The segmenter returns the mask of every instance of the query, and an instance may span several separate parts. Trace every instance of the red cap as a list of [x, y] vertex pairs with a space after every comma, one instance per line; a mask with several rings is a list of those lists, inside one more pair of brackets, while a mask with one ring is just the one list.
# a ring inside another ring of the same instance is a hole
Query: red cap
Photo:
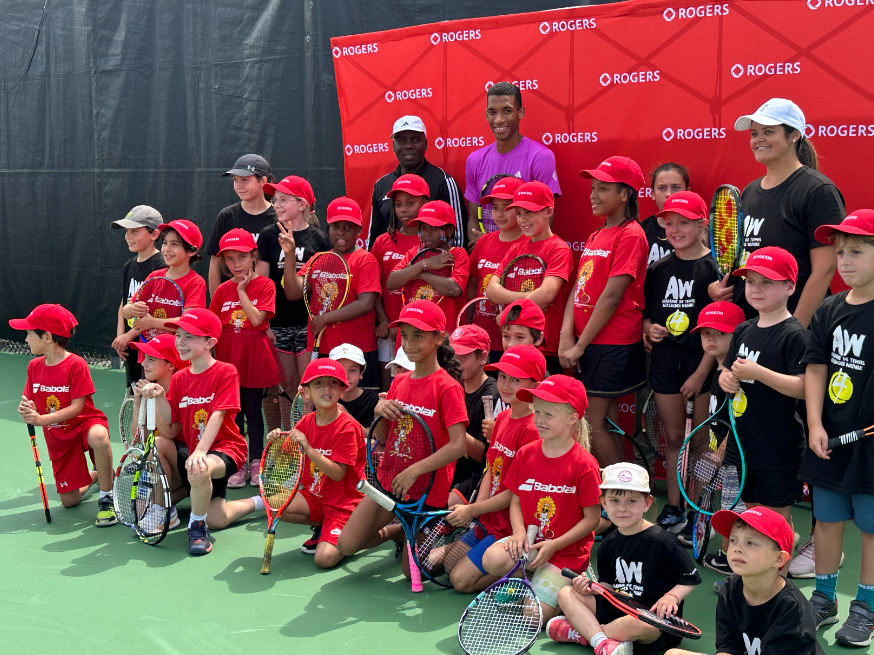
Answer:
[[176, 231], [183, 240], [190, 245], [198, 249], [200, 248], [203, 242], [203, 238], [200, 230], [193, 222], [183, 219], [178, 219], [167, 223], [160, 224], [157, 229], [163, 233], [170, 228]]
[[441, 308], [437, 305], [427, 300], [418, 300], [409, 303], [401, 309], [398, 320], [390, 323], [389, 328], [397, 327], [403, 324], [408, 324], [419, 329], [427, 331], [445, 331], [446, 324], [445, 315]]
[[172, 334], [160, 334], [146, 343], [135, 341], [130, 342], [130, 346], [141, 353], [138, 359], [138, 363], [142, 363], [144, 354], [156, 358], [165, 360], [171, 363], [177, 371], [189, 366], [190, 362], [181, 360], [175, 346], [175, 336]]
[[456, 355], [465, 355], [478, 350], [485, 352], [490, 351], [490, 337], [483, 327], [475, 325], [465, 325], [459, 327], [450, 334], [449, 338], [450, 344], [453, 348]]
[[350, 198], [346, 197], [339, 197], [334, 200], [328, 205], [326, 213], [327, 215], [326, 221], [328, 224], [339, 221], [348, 221], [360, 226], [362, 223], [362, 215], [360, 207], [357, 202]]
[[345, 369], [340, 363], [334, 360], [326, 358], [322, 358], [311, 361], [307, 366], [301, 380], [301, 384], [306, 384], [319, 377], [331, 377], [340, 381], [344, 386], [348, 386], [348, 381]]
[[595, 169], [587, 169], [580, 172], [580, 177], [595, 179], [605, 182], [626, 184], [638, 193], [646, 184], [644, 177], [638, 164], [630, 158], [622, 156], [613, 156], [605, 160]]
[[545, 184], [539, 181], [524, 182], [514, 190], [513, 201], [507, 208], [522, 208], [531, 211], [540, 211], [545, 208], [550, 208], [554, 207], [554, 198], [552, 190]]
[[792, 254], [780, 247], [763, 247], [751, 253], [747, 258], [743, 267], [734, 271], [733, 276], [742, 276], [748, 271], [757, 272], [771, 280], [789, 280], [794, 283], [797, 281], [798, 268], [797, 263]]
[[815, 230], [815, 239], [821, 243], [828, 244], [832, 243], [831, 237], [835, 231], [847, 234], [863, 236], [874, 236], [874, 210], [870, 209], [859, 209], [850, 214], [837, 225], [822, 225]]
[[508, 200], [513, 200], [515, 191], [525, 183], [522, 180], [514, 176], [508, 176], [498, 180], [493, 186], [490, 194], [481, 198], [479, 202], [480, 205], [489, 204], [497, 199]]
[[72, 330], [78, 323], [73, 314], [59, 304], [43, 304], [34, 308], [25, 319], [12, 319], [8, 322], [13, 329], [22, 330], [41, 330], [57, 336], [69, 338], [72, 334]]
[[178, 318], [170, 320], [164, 322], [164, 326], [180, 328], [192, 335], [199, 336], [204, 336], [218, 340], [222, 331], [222, 326], [220, 320], [216, 314], [209, 310], [204, 308], [187, 308], [182, 315]]
[[250, 252], [257, 249], [257, 245], [255, 240], [251, 233], [241, 228], [234, 228], [221, 237], [219, 245], [218, 255], [225, 251], [232, 250], [243, 252]]
[[455, 226], [456, 222], [455, 212], [449, 204], [440, 200], [433, 200], [424, 204], [419, 210], [417, 217], [409, 221], [408, 225], [412, 226], [422, 222], [435, 227], [438, 227], [446, 225]]
[[430, 197], [430, 190], [426, 181], [418, 175], [412, 174], [405, 174], [395, 180], [390, 191], [386, 194], [388, 198], [393, 198], [396, 193], [401, 191], [407, 193], [412, 196], [417, 196]]
[[672, 194], [667, 198], [663, 210], [659, 211], [655, 216], [662, 217], [669, 213], [675, 213], [692, 220], [702, 220], [708, 217], [709, 209], [703, 198], [699, 194], [689, 191], [681, 191]]
[[[500, 316], [499, 323], [500, 326], [509, 325], [519, 325], [538, 330], [542, 332], [545, 330], [545, 317], [541, 308], [535, 303], [526, 297], [508, 304]], [[517, 319], [511, 321], [508, 317], [509, 311], [515, 307], [520, 307], [521, 311]]]
[[520, 401], [532, 402], [534, 397], [553, 403], [569, 403], [582, 419], [584, 415], [588, 404], [586, 391], [583, 383], [567, 375], [552, 375], [541, 383], [534, 389], [521, 389], [517, 391], [516, 396]]
[[310, 205], [315, 204], [315, 198], [313, 190], [309, 182], [305, 179], [301, 177], [292, 175], [286, 177], [278, 183], [267, 183], [262, 186], [264, 193], [272, 196], [277, 191], [303, 199]]
[[512, 377], [519, 379], [531, 378], [538, 382], [542, 381], [546, 373], [546, 364], [544, 355], [536, 348], [530, 345], [519, 345], [508, 348], [502, 355], [498, 363], [486, 365], [484, 369], [490, 371], [500, 371]]
[[716, 532], [729, 539], [733, 524], [739, 519], [744, 521], [751, 527], [777, 543], [781, 551], [791, 554], [794, 540], [793, 530], [783, 516], [771, 509], [761, 506], [757, 506], [740, 513], [728, 510], [719, 510], [712, 516], [711, 523]]
[[743, 310], [733, 302], [721, 301], [712, 303], [704, 307], [698, 315], [696, 327], [691, 330], [692, 333], [705, 328], [712, 328], [724, 333], [733, 333], [735, 329], [738, 325], [746, 320]]

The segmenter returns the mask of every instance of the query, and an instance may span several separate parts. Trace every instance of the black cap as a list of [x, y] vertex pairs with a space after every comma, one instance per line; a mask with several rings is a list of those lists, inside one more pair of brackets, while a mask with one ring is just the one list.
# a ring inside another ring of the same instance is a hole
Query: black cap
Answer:
[[272, 170], [268, 162], [262, 156], [255, 154], [246, 154], [239, 158], [234, 164], [232, 169], [222, 174], [222, 176], [228, 176], [232, 175], [241, 176], [249, 176], [256, 175], [260, 177], [265, 177], [270, 175]]

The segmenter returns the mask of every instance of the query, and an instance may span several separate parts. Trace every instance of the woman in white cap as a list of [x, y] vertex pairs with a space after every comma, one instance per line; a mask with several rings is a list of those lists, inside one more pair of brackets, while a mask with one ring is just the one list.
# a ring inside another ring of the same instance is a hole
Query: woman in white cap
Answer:
[[[745, 218], [742, 260], [755, 250], [767, 246], [779, 246], [789, 251], [797, 260], [799, 272], [796, 291], [789, 300], [788, 308], [805, 327], [809, 324], [813, 312], [827, 294], [836, 266], [835, 248], [818, 243], [813, 235], [818, 226], [839, 222], [846, 214], [842, 195], [831, 180], [819, 172], [816, 152], [806, 135], [806, 121], [801, 109], [789, 100], [773, 97], [751, 114], [739, 117], [734, 125], [737, 131], [749, 131], [751, 148], [756, 161], [766, 167], [766, 175], [746, 185], [742, 193], [743, 214]], [[710, 286], [710, 294], [714, 301], [732, 300], [743, 308], [748, 319], [756, 315], [745, 299], [743, 279], [735, 278], [733, 290], [730, 277]]]

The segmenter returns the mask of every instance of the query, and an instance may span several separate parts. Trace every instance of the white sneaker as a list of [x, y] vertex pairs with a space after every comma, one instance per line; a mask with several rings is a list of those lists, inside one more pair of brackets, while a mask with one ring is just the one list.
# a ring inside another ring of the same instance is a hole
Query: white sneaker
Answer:
[[[810, 579], [815, 577], [815, 559], [813, 538], [800, 546], [795, 557], [790, 561], [788, 573], [790, 577], [801, 579]], [[844, 553], [841, 553], [840, 567], [844, 561]]]
[[248, 466], [244, 463], [238, 471], [229, 477], [227, 487], [235, 489], [244, 487], [247, 480]]

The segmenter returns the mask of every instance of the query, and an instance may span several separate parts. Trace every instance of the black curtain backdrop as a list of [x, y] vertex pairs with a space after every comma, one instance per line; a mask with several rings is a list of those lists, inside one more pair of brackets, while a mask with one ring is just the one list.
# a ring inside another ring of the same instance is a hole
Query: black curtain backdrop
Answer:
[[213, 0], [200, 2], [107, 0], [60, 3], [56, 0], [5, 0], [0, 21], [2, 88], [0, 92], [0, 246], [4, 254], [0, 268], [0, 337], [21, 341], [24, 336], [8, 327], [8, 318], [25, 316], [38, 303], [61, 303], [75, 314], [80, 324], [72, 344], [73, 350], [110, 353], [121, 294], [121, 267], [130, 256], [121, 231], [109, 227], [139, 203], [156, 207], [166, 219], [188, 218], [200, 225], [206, 239], [219, 209], [238, 201], [229, 180], [220, 176], [242, 153], [255, 152], [267, 157], [278, 180], [291, 173], [305, 176], [313, 185], [321, 213], [330, 200], [345, 193], [340, 119], [329, 39], [334, 36], [377, 31], [448, 20], [558, 8], [568, 3], [542, 0], [505, 0], [501, 3], [470, 0], [456, 2], [384, 0], [376, 3], [345, 0]]

